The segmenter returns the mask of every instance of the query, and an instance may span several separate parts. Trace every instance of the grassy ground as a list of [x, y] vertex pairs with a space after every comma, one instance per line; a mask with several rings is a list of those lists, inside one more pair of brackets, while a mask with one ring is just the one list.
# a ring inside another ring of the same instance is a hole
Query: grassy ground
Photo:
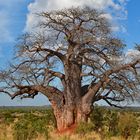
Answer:
[[111, 109], [100, 107], [95, 107], [95, 109], [90, 118], [90, 122], [87, 124], [82, 123], [78, 125], [77, 129], [76, 129], [74, 134], [69, 134], [61, 135], [55, 131], [55, 120], [51, 109], [49, 108], [0, 108], [0, 140], [127, 140], [125, 139], [132, 140], [139, 140], [140, 138], [140, 114], [139, 110], [133, 111], [135, 110], [121, 110]]

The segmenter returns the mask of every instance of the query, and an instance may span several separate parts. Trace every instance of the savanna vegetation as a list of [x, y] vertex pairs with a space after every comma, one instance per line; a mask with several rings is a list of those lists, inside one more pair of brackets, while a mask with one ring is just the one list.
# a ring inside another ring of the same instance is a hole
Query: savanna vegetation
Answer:
[[139, 110], [129, 109], [118, 109], [110, 108], [95, 106], [95, 110], [91, 113], [90, 118], [87, 123], [82, 122], [78, 124], [78, 125], [75, 130], [69, 131], [63, 135], [56, 131], [56, 122], [51, 108], [41, 107], [43, 108], [37, 108], [33, 107], [27, 108], [1, 108], [0, 111], [0, 140], [55, 140], [108, 140], [139, 140], [140, 138], [140, 112]]

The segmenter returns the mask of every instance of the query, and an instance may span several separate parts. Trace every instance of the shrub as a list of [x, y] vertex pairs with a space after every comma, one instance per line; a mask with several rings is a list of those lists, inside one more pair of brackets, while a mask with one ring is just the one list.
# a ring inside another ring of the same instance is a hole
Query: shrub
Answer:
[[120, 135], [122, 135], [126, 140], [129, 136], [130, 137], [134, 138], [137, 132], [139, 125], [138, 127], [138, 122], [136, 117], [132, 114], [126, 112], [121, 114], [120, 113], [119, 119], [118, 128]]
[[[109, 110], [105, 113], [103, 123], [103, 127], [105, 132], [103, 133], [107, 133], [105, 135], [109, 137], [113, 136], [117, 136], [118, 134], [118, 112], [113, 110]], [[106, 130], [105, 128], [106, 126]]]
[[48, 130], [48, 126], [47, 128], [48, 122], [49, 120], [46, 119], [44, 115], [44, 117], [40, 117], [30, 113], [29, 113], [27, 114], [26, 114], [17, 122], [16, 123], [14, 126], [14, 139], [17, 140], [28, 140], [26, 139], [30, 140], [36, 137], [37, 137], [38, 134], [41, 134], [45, 136], [47, 140], [49, 136]]
[[93, 111], [90, 117], [91, 121], [94, 125], [94, 127], [95, 125], [94, 130], [97, 131], [100, 129], [102, 129], [103, 125], [103, 120], [104, 120], [103, 116], [104, 114], [104, 110], [100, 107], [96, 106]]
[[81, 122], [81, 124], [80, 122], [76, 128], [76, 133], [84, 135], [87, 133], [88, 133], [94, 130], [95, 126], [94, 124], [90, 122], [91, 123], [87, 123]]
[[0, 118], [2, 121], [3, 119], [2, 123], [9, 124], [14, 122], [15, 117], [10, 111], [6, 110], [6, 111], [1, 113]]

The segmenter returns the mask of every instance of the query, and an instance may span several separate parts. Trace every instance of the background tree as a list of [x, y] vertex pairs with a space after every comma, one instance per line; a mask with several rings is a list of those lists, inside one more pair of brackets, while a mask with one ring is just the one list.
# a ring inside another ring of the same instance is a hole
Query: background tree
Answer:
[[121, 40], [113, 36], [110, 24], [105, 17], [105, 13], [85, 7], [84, 9], [76, 8], [66, 9], [58, 11], [44, 12], [39, 14], [40, 22], [36, 32], [23, 35], [16, 48], [17, 49], [16, 54], [15, 63], [11, 64], [9, 70], [3, 71], [1, 73], [1, 91], [9, 95], [13, 99], [17, 96], [24, 98], [34, 98], [39, 93], [45, 94], [49, 100], [54, 111], [57, 123], [57, 127], [59, 131], [67, 128], [81, 121], [86, 122], [92, 110], [93, 103], [100, 100], [104, 100], [108, 104], [112, 106], [119, 107], [121, 102], [129, 101], [133, 101], [137, 93], [139, 79], [137, 69], [139, 65], [139, 60], [133, 60], [123, 61], [123, 51], [124, 45]]

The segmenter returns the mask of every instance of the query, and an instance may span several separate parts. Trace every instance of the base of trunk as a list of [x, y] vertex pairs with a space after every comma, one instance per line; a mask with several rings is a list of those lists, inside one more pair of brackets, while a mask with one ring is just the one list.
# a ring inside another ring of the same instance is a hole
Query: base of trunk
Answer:
[[57, 127], [58, 133], [73, 133], [75, 130], [78, 124], [82, 122], [88, 122], [89, 115], [87, 115], [81, 112], [77, 112], [75, 113], [74, 111], [70, 111], [66, 110], [65, 112], [61, 113], [57, 113], [57, 115], [55, 115], [57, 124]]
[[74, 124], [66, 128], [61, 128], [59, 131], [57, 128], [57, 133], [60, 134], [71, 134], [75, 133], [76, 127], [77, 129], [77, 124]]

